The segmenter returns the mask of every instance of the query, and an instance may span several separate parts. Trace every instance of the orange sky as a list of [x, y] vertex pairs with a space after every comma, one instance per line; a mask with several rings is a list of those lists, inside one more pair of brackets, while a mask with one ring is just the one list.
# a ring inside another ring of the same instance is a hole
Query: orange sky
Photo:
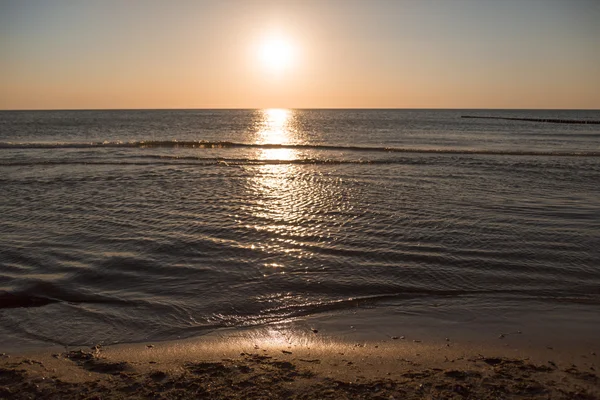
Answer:
[[[53, 0], [23, 1], [0, 0], [0, 109], [187, 108], [567, 108], [600, 108], [600, 23], [600, 2], [589, 0], [486, 1], [464, 0], [399, 1], [322, 0], [290, 1], [244, 0], [163, 2], [135, 0], [125, 2], [113, 0], [77, 2]], [[260, 50], [271, 37], [286, 43], [293, 53], [288, 65], [278, 69], [266, 64]]]

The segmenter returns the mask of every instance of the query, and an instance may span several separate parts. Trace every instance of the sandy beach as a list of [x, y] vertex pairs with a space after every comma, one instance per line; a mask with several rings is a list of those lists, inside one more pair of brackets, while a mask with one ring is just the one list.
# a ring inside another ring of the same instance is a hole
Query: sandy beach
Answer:
[[189, 340], [80, 348], [59, 348], [8, 353], [3, 353], [0, 359], [0, 399], [105, 399], [138, 398], [175, 399], [183, 398], [246, 399], [319, 399], [323, 398], [340, 399], [367, 398], [373, 399], [600, 399], [600, 381], [597, 373], [598, 358], [595, 350], [582, 348], [555, 349], [548, 346], [537, 348], [527, 347], [512, 337], [499, 338], [497, 343], [476, 343], [448, 338], [442, 339], [418, 339], [407, 336], [395, 336], [379, 341], [342, 341], [312, 329], [299, 332], [263, 328], [248, 330], [231, 330]]

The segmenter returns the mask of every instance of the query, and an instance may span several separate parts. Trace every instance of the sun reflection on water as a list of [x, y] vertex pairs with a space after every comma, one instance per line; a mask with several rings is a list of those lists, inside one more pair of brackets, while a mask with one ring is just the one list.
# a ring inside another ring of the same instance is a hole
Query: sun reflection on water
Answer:
[[[291, 147], [278, 148], [277, 145], [307, 143], [301, 123], [302, 113], [294, 110], [271, 109], [256, 112], [254, 129], [250, 140], [256, 145], [252, 157], [255, 162], [245, 169], [248, 173], [245, 181], [247, 192], [243, 206], [247, 218], [240, 220], [243, 229], [253, 240], [249, 248], [254, 261], [252, 265], [264, 280], [259, 282], [265, 286], [269, 296], [253, 300], [265, 308], [260, 316], [265, 322], [284, 319], [321, 306], [328, 301], [318, 296], [306, 297], [301, 291], [285, 290], [285, 288], [319, 284], [325, 261], [319, 253], [318, 248], [332, 245], [335, 235], [341, 231], [343, 223], [340, 219], [341, 213], [349, 209], [348, 195], [339, 191], [340, 181], [331, 179], [320, 165], [309, 162], [294, 162], [294, 160], [312, 160], [315, 155], [308, 150]], [[284, 344], [281, 333], [269, 332], [259, 346], [279, 346]]]
[[[261, 118], [257, 125], [257, 131], [256, 144], [286, 144], [294, 142], [296, 132], [294, 128], [294, 114], [293, 110], [283, 109], [264, 109]], [[261, 149], [259, 156], [260, 160], [279, 160], [286, 161], [293, 160], [296, 156], [296, 150], [287, 148], [276, 148], [272, 149]]]
[[[295, 280], [300, 275], [308, 281], [313, 279], [310, 275], [310, 270], [319, 267], [316, 261], [318, 254], [314, 250], [315, 242], [329, 241], [336, 233], [340, 233], [341, 227], [345, 222], [339, 218], [341, 214], [352, 209], [348, 195], [339, 191], [340, 180], [333, 181], [323, 174], [323, 169], [310, 163], [296, 163], [291, 161], [312, 159], [305, 150], [294, 148], [270, 148], [262, 145], [269, 145], [306, 143], [299, 121], [300, 112], [294, 110], [276, 109], [257, 111], [253, 143], [259, 145], [254, 156], [257, 162], [247, 180], [249, 194], [247, 207], [252, 217], [251, 221], [245, 228], [251, 230], [256, 240], [252, 245], [251, 249], [259, 252], [261, 271], [265, 277], [275, 274], [291, 274]], [[280, 298], [278, 302], [285, 304], [290, 302]]]
[[285, 109], [266, 109], [262, 111], [262, 118], [258, 124], [258, 138], [257, 143], [264, 144], [280, 144], [288, 141], [290, 137], [292, 111]]
[[[270, 238], [256, 245], [265, 252], [269, 260], [262, 266], [273, 272], [284, 274], [287, 266], [286, 261], [290, 258], [302, 258], [303, 249], [296, 239], [302, 235], [303, 226], [301, 221], [305, 216], [304, 204], [311, 201], [306, 198], [311, 196], [310, 190], [302, 183], [300, 166], [287, 162], [298, 158], [297, 150], [289, 148], [259, 148], [256, 159], [266, 162], [257, 166], [256, 172], [250, 180], [250, 187], [253, 193], [254, 203], [252, 207], [254, 216], [265, 222], [252, 228]], [[272, 145], [298, 143], [294, 111], [285, 109], [268, 109], [260, 111], [259, 119], [256, 124], [255, 143]]]

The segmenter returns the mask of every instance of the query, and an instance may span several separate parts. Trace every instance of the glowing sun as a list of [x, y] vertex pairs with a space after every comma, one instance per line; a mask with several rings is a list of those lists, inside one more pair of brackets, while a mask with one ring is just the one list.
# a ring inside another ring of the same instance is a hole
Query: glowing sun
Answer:
[[274, 72], [280, 72], [290, 67], [294, 63], [295, 53], [295, 49], [292, 43], [288, 40], [282, 37], [267, 38], [261, 45], [259, 51], [259, 56], [261, 61], [266, 68]]

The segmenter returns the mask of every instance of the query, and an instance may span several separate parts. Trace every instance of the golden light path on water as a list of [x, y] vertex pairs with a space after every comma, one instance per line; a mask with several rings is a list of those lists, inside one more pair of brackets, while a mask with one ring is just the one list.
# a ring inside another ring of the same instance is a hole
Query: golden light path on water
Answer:
[[[261, 111], [263, 116], [256, 126], [258, 127], [256, 142], [258, 144], [284, 144], [294, 142], [296, 131], [294, 128], [294, 111], [286, 109], [266, 109]], [[293, 160], [296, 156], [296, 151], [293, 149], [262, 149], [259, 158], [263, 160]]]
[[[294, 316], [318, 308], [331, 301], [317, 296], [307, 297], [302, 291], [296, 292], [289, 290], [295, 285], [306, 285], [319, 284], [319, 274], [315, 271], [323, 269], [323, 262], [316, 250], [323, 243], [330, 243], [336, 235], [340, 221], [339, 213], [348, 207], [348, 197], [339, 192], [339, 181], [324, 180], [321, 169], [309, 165], [286, 162], [291, 160], [308, 158], [306, 150], [257, 148], [253, 158], [265, 162], [252, 166], [253, 170], [247, 179], [248, 201], [244, 206], [253, 217], [254, 222], [243, 227], [256, 233], [256, 239], [250, 248], [260, 253], [260, 260], [256, 267], [266, 281], [273, 278], [273, 284], [280, 282], [282, 287], [275, 286], [265, 293], [257, 294], [252, 300], [265, 306], [265, 314], [249, 317], [254, 323], [289, 322], [296, 320]], [[252, 142], [258, 144], [276, 144], [303, 143], [305, 139], [299, 127], [298, 111], [281, 109], [257, 110]], [[267, 343], [272, 340], [277, 345], [282, 337], [279, 328], [265, 333]]]
[[[294, 238], [302, 235], [304, 229], [300, 223], [305, 216], [304, 204], [312, 202], [310, 189], [301, 178], [298, 166], [290, 163], [284, 163], [298, 157], [296, 149], [260, 149], [257, 158], [268, 162], [257, 167], [257, 172], [251, 179], [250, 186], [254, 192], [255, 203], [252, 209], [254, 216], [267, 222], [263, 225], [255, 225], [253, 228], [271, 237], [266, 241], [255, 244], [268, 255], [263, 266], [267, 269], [264, 276], [270, 275], [269, 271], [276, 269], [278, 273], [285, 274], [284, 256], [303, 257], [303, 252], [300, 245]], [[282, 144], [298, 142], [297, 133], [294, 124], [295, 116], [293, 110], [281, 109], [266, 109], [260, 111], [260, 116], [256, 125], [255, 144]], [[270, 164], [269, 161], [284, 162]]]

